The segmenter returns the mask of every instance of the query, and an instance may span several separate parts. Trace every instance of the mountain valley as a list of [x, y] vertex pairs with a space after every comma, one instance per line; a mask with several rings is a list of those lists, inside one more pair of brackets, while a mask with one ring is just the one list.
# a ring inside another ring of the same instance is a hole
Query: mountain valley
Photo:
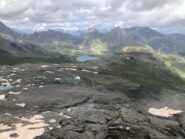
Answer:
[[66, 33], [52, 30], [36, 32], [30, 35], [22, 33], [17, 33], [0, 22], [0, 110], [0, 139], [86, 139], [185, 139], [185, 92], [185, 60], [184, 56], [185, 50], [185, 35], [181, 34], [176, 34], [164, 35], [150, 28], [144, 27], [136, 27], [123, 29], [118, 27], [108, 32], [101, 33], [97, 30], [92, 28], [83, 31], [80, 36], [76, 36]]

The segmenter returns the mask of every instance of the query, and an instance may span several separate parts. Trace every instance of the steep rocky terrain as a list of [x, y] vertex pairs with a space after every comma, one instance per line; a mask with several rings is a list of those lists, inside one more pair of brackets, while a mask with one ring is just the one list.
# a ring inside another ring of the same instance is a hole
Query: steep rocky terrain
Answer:
[[[6, 53], [6, 54], [19, 55], [27, 55], [42, 54], [45, 52], [42, 50], [37, 46], [33, 44], [24, 42], [20, 40], [17, 40], [10, 36], [6, 34], [0, 34], [0, 50]], [[5, 53], [0, 53], [0, 54], [4, 54]]]
[[2, 22], [0, 22], [0, 33], [7, 34], [13, 37], [18, 38], [20, 36], [22, 35], [14, 31], [8, 27]]
[[[121, 53], [111, 57], [103, 58], [96, 61], [72, 64], [52, 64], [48, 65], [40, 64], [26, 64], [14, 66], [2, 66], [0, 70], [0, 77], [4, 79], [8, 79], [10, 83], [17, 82], [12, 85], [12, 89], [1, 91], [0, 96], [0, 138], [32, 139], [33, 137], [36, 139], [114, 139], [151, 139], [185, 138], [185, 117], [183, 112], [185, 109], [184, 101], [185, 96], [184, 92], [185, 82], [167, 69], [160, 59], [156, 59], [151, 55], [142, 53], [144, 58], [137, 54], [131, 53]], [[157, 116], [155, 111], [159, 111]]]
[[[35, 63], [44, 62], [57, 63], [73, 61], [73, 57], [69, 57], [65, 55], [61, 55], [60, 53], [45, 49], [40, 46], [40, 45], [33, 42], [27, 41], [25, 38], [28, 36], [24, 36], [15, 32], [9, 28], [7, 27], [2, 23], [0, 25], [0, 65], [6, 64], [8, 65], [24, 63]], [[13, 34], [18, 34], [17, 36], [11, 35]]]

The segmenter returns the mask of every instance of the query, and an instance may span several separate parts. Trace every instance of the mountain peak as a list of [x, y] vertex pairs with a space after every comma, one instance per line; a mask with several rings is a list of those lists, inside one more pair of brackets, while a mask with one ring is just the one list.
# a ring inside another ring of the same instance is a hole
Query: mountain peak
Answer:
[[11, 28], [7, 27], [4, 23], [0, 21], [0, 33], [6, 34], [11, 36], [17, 38], [20, 34], [12, 30]]
[[0, 22], [0, 26], [5, 25], [1, 20]]
[[99, 32], [94, 28], [89, 28], [84, 31], [87, 33], [94, 33]]
[[112, 29], [111, 33], [119, 35], [124, 35], [125, 33], [125, 31], [120, 27], [116, 27]]
[[124, 30], [120, 27], [116, 27], [112, 29], [112, 32], [122, 32]]
[[127, 33], [141, 36], [147, 39], [150, 39], [156, 37], [154, 38], [158, 37], [157, 38], [165, 36], [164, 35], [157, 31], [151, 28], [147, 27], [134, 27], [130, 28], [127, 28], [123, 30]]
[[0, 31], [1, 33], [1, 29], [9, 28], [1, 21], [0, 22]]

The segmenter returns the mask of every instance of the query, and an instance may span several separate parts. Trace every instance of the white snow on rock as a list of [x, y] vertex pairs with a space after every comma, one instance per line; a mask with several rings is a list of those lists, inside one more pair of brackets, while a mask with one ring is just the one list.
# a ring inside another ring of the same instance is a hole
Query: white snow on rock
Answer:
[[9, 94], [16, 95], [18, 95], [22, 93], [23, 92], [16, 92], [10, 91]]
[[26, 87], [31, 87], [31, 84], [27, 84]]
[[71, 110], [71, 108], [68, 108], [67, 111], [70, 112]]
[[26, 105], [25, 103], [19, 103], [21, 104], [16, 104], [16, 105], [24, 108]]
[[[12, 128], [7, 125], [0, 124], [0, 128], [1, 130], [10, 130]], [[4, 137], [0, 134], [0, 138], [1, 138], [1, 136]], [[2, 138], [2, 139], [7, 139], [7, 138]], [[9, 138], [8, 139], [9, 139]]]
[[130, 60], [130, 57], [126, 57], [127, 60]]
[[6, 96], [4, 95], [0, 95], [0, 100], [1, 100], [5, 101], [6, 99], [5, 100]]
[[80, 76], [76, 76], [75, 79], [76, 80], [81, 80]]
[[130, 127], [126, 127], [126, 130], [130, 130]]
[[22, 81], [22, 79], [18, 79], [14, 82], [10, 84], [12, 85], [17, 83], [21, 83]]
[[53, 127], [49, 127], [49, 130], [53, 130]]
[[98, 67], [96, 66], [91, 67], [94, 69], [98, 69]]
[[12, 116], [12, 114], [8, 113], [4, 113], [5, 115]]
[[91, 73], [97, 74], [99, 73], [95, 71], [85, 70], [85, 69], [81, 71]]
[[57, 126], [58, 129], [62, 128], [60, 127], [62, 126]]
[[70, 119], [71, 117], [63, 114], [63, 113], [62, 111], [59, 115], [64, 117]]
[[13, 73], [8, 76], [15, 76], [17, 74]]
[[41, 68], [46, 68], [50, 66], [48, 65], [45, 65], [41, 66]]
[[51, 74], [55, 74], [54, 73], [53, 71], [45, 71], [45, 73]]
[[44, 120], [43, 121], [44, 117], [40, 115], [36, 115], [30, 118], [26, 118], [24, 117], [22, 118], [17, 118], [19, 119], [26, 122], [31, 123], [25, 125], [21, 123], [14, 123], [15, 129], [10, 126], [2, 124], [0, 124], [0, 129], [3, 130], [8, 130], [6, 131], [1, 133], [0, 135], [0, 139], [13, 139], [9, 136], [14, 133], [15, 133], [19, 134], [17, 135], [19, 136], [14, 138], [21, 139], [32, 139], [43, 134], [45, 132], [45, 128], [48, 127], [48, 123], [47, 125]]
[[74, 71], [78, 70], [77, 69], [73, 68], [65, 68], [65, 70]]
[[148, 112], [151, 114], [158, 116], [165, 117], [171, 117], [175, 114], [181, 113], [184, 112], [180, 110], [170, 109], [167, 107], [163, 107], [165, 108], [149, 108]]
[[23, 72], [27, 70], [23, 69], [21, 71]]
[[12, 79], [8, 79], [8, 81], [12, 82], [14, 80]]
[[61, 81], [63, 79], [59, 78], [55, 78], [55, 81]]
[[22, 89], [24, 90], [28, 90], [28, 88], [26, 87], [24, 88]]
[[56, 123], [56, 120], [54, 119], [52, 119], [48, 122], [52, 123]]

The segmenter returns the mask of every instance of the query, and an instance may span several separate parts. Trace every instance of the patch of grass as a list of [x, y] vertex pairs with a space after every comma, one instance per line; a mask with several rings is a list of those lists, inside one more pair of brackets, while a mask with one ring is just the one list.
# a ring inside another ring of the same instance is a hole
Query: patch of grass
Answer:
[[92, 41], [90, 40], [86, 42], [81, 45], [80, 45], [79, 49], [85, 54], [92, 55], [98, 55], [100, 56], [105, 55], [110, 53], [109, 50], [108, 45], [100, 40], [98, 39]]
[[76, 59], [72, 57], [68, 57], [63, 55], [55, 56], [51, 55], [47, 56], [21, 56], [5, 55], [0, 55], [0, 65], [13, 65], [27, 63], [73, 63], [75, 60]]
[[173, 72], [177, 74], [182, 78], [185, 79], [185, 59], [183, 57], [171, 55], [163, 55], [163, 59], [167, 68], [171, 70]]
[[[123, 93], [127, 94], [130, 98], [137, 98], [137, 99], [149, 96], [149, 97], [153, 96], [154, 97], [161, 92], [162, 89], [167, 89], [185, 91], [185, 80], [181, 78], [177, 75], [185, 76], [185, 60], [177, 58], [175, 59], [170, 56], [164, 57], [165, 55], [158, 52], [148, 50], [145, 48], [138, 48], [138, 51], [143, 52], [149, 53], [153, 55], [159, 55], [161, 59], [165, 61], [165, 65], [161, 65], [153, 64], [149, 62], [144, 62], [134, 58], [128, 58], [123, 54], [115, 55], [111, 57], [104, 58], [105, 62], [109, 68], [100, 68], [97, 75], [79, 75], [83, 77], [83, 79], [85, 84], [89, 86], [97, 89], [123, 92]], [[130, 51], [136, 51], [133, 47]]]
[[154, 53], [154, 50], [150, 47], [134, 46], [127, 46], [123, 48], [122, 51], [123, 52], [125, 53], [130, 52], [141, 52], [150, 53]]
[[112, 75], [94, 75], [93, 77], [89, 77], [89, 75], [81, 75], [85, 84], [89, 86], [93, 87], [99, 90], [103, 90], [106, 89], [112, 91], [122, 91], [126, 93], [127, 92], [133, 91], [137, 90], [139, 86], [138, 85], [138, 84], [131, 82], [122, 78], [117, 77]]
[[[143, 98], [143, 97], [155, 95], [160, 94], [160, 90], [166, 88], [166, 89], [179, 90], [184, 90], [185, 81], [180, 78], [175, 74], [170, 71], [165, 67], [159, 66], [160, 65], [155, 65], [148, 63], [143, 62], [135, 59], [126, 60], [126, 59], [120, 56], [120, 58], [119, 62], [110, 62], [109, 66], [111, 68], [109, 69], [101, 69], [99, 73], [99, 76], [105, 75], [114, 76], [114, 78], [120, 78], [124, 80], [130, 81], [134, 86], [134, 84], [138, 85], [138, 88], [134, 90], [129, 88], [126, 89], [131, 91], [126, 91], [126, 94], [132, 98]], [[124, 92], [125, 88], [120, 89], [121, 85], [125, 83], [123, 81], [122, 84], [120, 84], [115, 82], [114, 87], [118, 89], [119, 91]]]
[[106, 44], [99, 42], [95, 42], [97, 43], [94, 43], [91, 47], [92, 54], [98, 55], [102, 55], [108, 51], [108, 48]]
[[98, 74], [94, 74], [86, 73], [79, 74], [82, 79], [83, 83], [84, 84], [90, 87], [100, 90], [107, 90], [117, 92], [121, 92], [125, 94], [129, 97], [133, 99], [138, 99], [146, 97], [154, 97], [159, 94], [160, 94], [161, 90], [164, 89], [179, 90], [184, 91], [185, 83], [185, 81], [181, 79], [178, 75], [173, 73], [168, 69], [164, 66], [156, 65], [150, 63], [146, 63], [133, 58], [129, 59], [129, 60], [123, 55], [118, 55], [120, 56], [115, 55], [115, 56], [107, 58], [106, 62], [107, 62], [109, 68], [100, 68], [98, 72], [100, 72]]
[[136, 59], [132, 59], [128, 61], [125, 61], [125, 64], [119, 64], [111, 63], [110, 67], [112, 67], [113, 71], [116, 71], [112, 73], [114, 74], [123, 77], [129, 80], [145, 86], [148, 85], [165, 86], [169, 87], [170, 86], [174, 86], [174, 82], [176, 84], [181, 84], [182, 82], [176, 75], [171, 73], [170, 71], [163, 67], [156, 65], [135, 60]]

